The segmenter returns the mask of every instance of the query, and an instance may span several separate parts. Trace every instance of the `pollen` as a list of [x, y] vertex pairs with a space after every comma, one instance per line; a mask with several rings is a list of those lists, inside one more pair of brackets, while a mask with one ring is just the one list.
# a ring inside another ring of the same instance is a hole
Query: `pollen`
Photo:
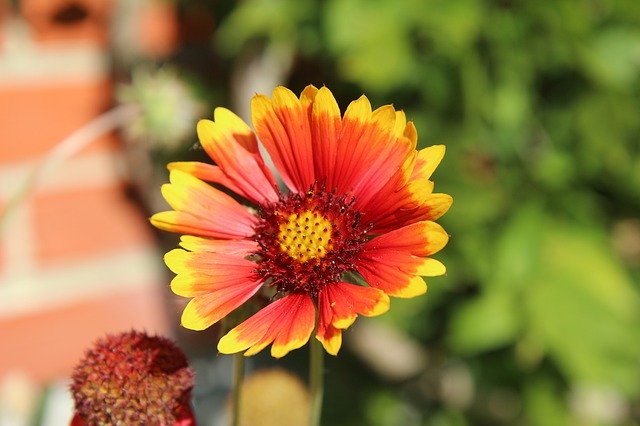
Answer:
[[279, 226], [279, 230], [277, 238], [279, 245], [281, 251], [301, 263], [305, 263], [313, 259], [322, 259], [332, 247], [332, 225], [330, 221], [320, 213], [314, 210], [307, 210], [300, 213], [291, 213]]

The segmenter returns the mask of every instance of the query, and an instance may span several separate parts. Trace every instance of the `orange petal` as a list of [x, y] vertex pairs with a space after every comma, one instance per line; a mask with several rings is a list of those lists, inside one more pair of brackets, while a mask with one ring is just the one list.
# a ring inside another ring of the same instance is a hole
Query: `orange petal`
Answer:
[[330, 354], [335, 356], [338, 353], [342, 343], [342, 330], [336, 328], [329, 324], [325, 323], [321, 323], [319, 319], [318, 328], [316, 334], [316, 339], [321, 342], [325, 350]]
[[256, 95], [252, 100], [251, 107], [253, 124], [260, 139], [274, 163], [287, 187], [295, 192], [302, 192], [307, 190], [315, 180], [313, 162], [313, 155], [311, 143], [311, 132], [309, 124], [309, 111], [311, 104], [309, 97], [313, 95], [313, 89], [308, 89], [304, 94], [305, 98], [303, 103], [287, 88], [280, 86], [273, 91], [272, 100], [263, 95]]
[[315, 309], [312, 299], [306, 294], [291, 294], [270, 304], [223, 336], [218, 344], [218, 349], [221, 353], [230, 354], [246, 350], [245, 355], [253, 355], [272, 343], [271, 355], [279, 359], [291, 350], [299, 348], [307, 342], [314, 327], [315, 319]]
[[367, 203], [362, 202], [360, 210], [364, 212], [363, 221], [374, 224], [374, 231], [378, 228], [377, 224], [383, 219], [398, 212], [408, 205], [415, 209], [415, 204], [406, 188], [408, 182], [412, 173], [417, 155], [417, 151], [411, 151], [405, 159], [403, 164], [388, 180], [385, 185], [379, 188], [375, 194], [372, 194]]
[[[379, 233], [398, 228], [417, 221], [428, 220], [434, 220], [442, 216], [450, 207], [453, 200], [449, 194], [433, 194], [434, 183], [429, 179], [444, 155], [446, 148], [442, 145], [435, 145], [409, 155], [394, 177], [372, 197], [365, 206], [359, 206], [361, 211], [365, 212], [363, 221], [374, 223], [372, 232]], [[410, 139], [417, 137], [412, 124], [408, 123], [405, 132], [405, 137]]]
[[244, 303], [260, 289], [262, 281], [243, 281], [222, 290], [212, 290], [210, 293], [194, 297], [186, 306], [181, 317], [181, 323], [183, 327], [193, 330], [204, 330], [220, 320]]
[[199, 235], [204, 237], [223, 238], [237, 238], [251, 235], [253, 232], [248, 229], [244, 223], [240, 222], [234, 224], [230, 222], [228, 227], [221, 226], [218, 224], [192, 215], [184, 212], [169, 211], [154, 214], [150, 219], [152, 225], [163, 230], [180, 234]]
[[437, 223], [430, 221], [421, 221], [403, 227], [378, 236], [368, 241], [365, 245], [364, 250], [392, 250], [410, 253], [415, 256], [427, 256], [439, 251], [447, 244], [449, 237], [445, 230]]
[[193, 161], [195, 162], [172, 162], [167, 165], [168, 170], [180, 170], [204, 181], [219, 184], [233, 191], [238, 194], [243, 194], [242, 189], [236, 186], [234, 182], [226, 176], [222, 170], [217, 166], [211, 164]]
[[340, 191], [353, 194], [356, 201], [355, 208], [364, 211], [363, 207], [367, 205], [398, 171], [412, 152], [411, 142], [396, 130], [396, 121], [400, 121], [403, 126], [406, 121], [404, 114], [397, 114], [393, 107], [389, 105], [383, 106], [372, 112], [368, 100], [363, 97], [349, 105], [342, 121], [342, 128], [338, 144], [337, 158], [335, 163], [334, 184]]
[[179, 170], [172, 170], [170, 174], [170, 184], [163, 185], [161, 189], [164, 197], [175, 211], [158, 213], [151, 218], [151, 223], [159, 228], [176, 232], [187, 231], [195, 235], [225, 238], [247, 237], [253, 235], [253, 226], [257, 220], [250, 212], [231, 197], [190, 175]]
[[175, 281], [180, 287], [175, 289], [177, 294], [190, 297], [204, 293], [199, 288], [189, 285], [196, 281], [200, 284], [207, 285], [206, 279], [218, 282], [222, 282], [227, 279], [232, 280], [242, 279], [244, 277], [254, 276], [255, 263], [242, 257], [219, 253], [203, 252], [191, 252], [180, 249], [174, 249], [165, 254], [164, 261], [171, 271], [177, 274]]
[[234, 113], [224, 108], [216, 108], [214, 112], [214, 121], [208, 120], [200, 120], [197, 125], [197, 131], [199, 139], [205, 150], [235, 187], [239, 194], [252, 201], [259, 203], [278, 201], [278, 195], [275, 179], [259, 154], [256, 138], [250, 128]]
[[328, 305], [332, 312], [331, 325], [339, 329], [346, 329], [354, 322], [358, 314], [369, 316], [376, 316], [386, 312], [389, 308], [389, 299], [387, 295], [381, 291], [375, 288], [340, 282], [341, 283], [329, 284], [323, 287], [318, 296], [318, 305]]
[[182, 316], [182, 324], [186, 329], [201, 330], [207, 328], [230, 313], [256, 293], [262, 284], [262, 279], [254, 274], [255, 263], [242, 258], [214, 253], [194, 253], [179, 249], [175, 249], [165, 254], [165, 262], [170, 269], [178, 275], [171, 281], [171, 290], [178, 295], [193, 298], [186, 307]]
[[360, 258], [356, 262], [356, 269], [370, 286], [380, 289], [389, 295], [397, 297], [413, 297], [424, 293], [427, 289], [426, 285], [420, 276], [424, 275], [431, 276], [444, 274], [446, 270], [441, 263], [432, 259], [411, 255], [410, 250], [402, 251], [386, 248], [373, 248], [369, 246], [360, 254]]
[[226, 240], [196, 237], [191, 235], [183, 235], [180, 239], [180, 246], [190, 251], [211, 252], [223, 253], [233, 255], [245, 256], [258, 250], [258, 245], [255, 241], [244, 239], [237, 240], [233, 239]]
[[324, 286], [318, 295], [318, 325], [316, 337], [323, 345], [326, 351], [335, 356], [340, 348], [342, 340], [341, 330], [349, 327], [355, 320], [358, 314], [373, 316], [381, 314], [387, 311], [389, 307], [389, 298], [385, 293], [378, 289], [341, 282]]
[[370, 286], [377, 288], [391, 296], [405, 298], [411, 298], [425, 293], [427, 289], [426, 283], [417, 273], [418, 266], [414, 266], [414, 273], [408, 272], [393, 265], [378, 263], [364, 262], [356, 266], [358, 271]]
[[[389, 210], [384, 214], [379, 215], [374, 222], [374, 226], [371, 232], [380, 233], [399, 228], [418, 221], [433, 220], [437, 219], [446, 213], [452, 204], [453, 199], [450, 195], [441, 193], [432, 193], [432, 188], [428, 180], [426, 185], [421, 185], [414, 181], [403, 190], [404, 193], [395, 209]], [[363, 221], [372, 220], [366, 213], [363, 217]]]
[[317, 180], [321, 182], [326, 182], [327, 187], [332, 188], [336, 186], [334, 176], [337, 158], [338, 142], [338, 137], [341, 127], [341, 123], [340, 110], [334, 96], [328, 88], [323, 87], [316, 93], [311, 112], [311, 133], [313, 145], [314, 162]]

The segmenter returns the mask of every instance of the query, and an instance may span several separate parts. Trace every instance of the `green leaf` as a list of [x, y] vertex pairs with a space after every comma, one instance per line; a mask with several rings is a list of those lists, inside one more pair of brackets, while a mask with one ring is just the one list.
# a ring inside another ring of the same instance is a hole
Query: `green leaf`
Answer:
[[583, 50], [583, 59], [586, 70], [597, 82], [618, 89], [627, 89], [636, 81], [640, 67], [640, 31], [636, 28], [618, 26], [606, 29], [597, 34]]
[[554, 382], [549, 378], [539, 375], [535, 379], [526, 381], [524, 396], [524, 408], [526, 424], [533, 426], [563, 426], [567, 424], [569, 417], [564, 402], [559, 396], [560, 390]]
[[483, 295], [465, 304], [455, 312], [449, 331], [449, 343], [454, 351], [467, 355], [497, 348], [513, 342], [520, 331], [520, 315], [514, 299], [508, 293], [494, 291]]
[[640, 295], [611, 252], [605, 241], [594, 232], [564, 224], [555, 224], [546, 227], [539, 271], [525, 299], [531, 330], [550, 356], [569, 379], [581, 383], [612, 386], [628, 394], [637, 394], [640, 390]]
[[541, 247], [541, 235], [540, 230], [544, 228], [547, 218], [539, 203], [531, 201], [518, 209], [497, 238], [495, 260], [492, 266], [492, 276], [488, 278], [488, 286], [496, 288], [495, 290], [513, 293], [517, 289], [524, 288], [530, 284], [531, 277], [535, 274], [538, 267]]
[[420, 79], [414, 50], [409, 38], [412, 15], [400, 2], [371, 2], [363, 0], [333, 0], [325, 9], [325, 30], [329, 49], [337, 56], [341, 72], [346, 79], [360, 84], [369, 90], [383, 92], [403, 86], [414, 84]]

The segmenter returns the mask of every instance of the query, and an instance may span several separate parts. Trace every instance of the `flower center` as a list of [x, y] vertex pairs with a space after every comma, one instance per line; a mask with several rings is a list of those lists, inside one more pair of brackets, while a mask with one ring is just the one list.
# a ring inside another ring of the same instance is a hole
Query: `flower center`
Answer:
[[281, 293], [306, 292], [315, 297], [323, 285], [340, 281], [345, 272], [354, 270], [357, 257], [368, 238], [367, 232], [371, 225], [360, 223], [361, 214], [353, 208], [353, 199], [346, 196], [338, 196], [333, 192], [328, 192], [321, 188], [312, 187], [307, 193], [282, 195], [278, 202], [262, 206], [259, 214], [260, 220], [255, 229], [254, 237], [260, 248], [254, 254], [257, 265], [256, 272], [266, 283]]
[[332, 247], [332, 224], [326, 217], [314, 210], [307, 210], [300, 213], [292, 213], [279, 226], [278, 239], [280, 250], [294, 259], [303, 263], [307, 262], [311, 259], [323, 258]]

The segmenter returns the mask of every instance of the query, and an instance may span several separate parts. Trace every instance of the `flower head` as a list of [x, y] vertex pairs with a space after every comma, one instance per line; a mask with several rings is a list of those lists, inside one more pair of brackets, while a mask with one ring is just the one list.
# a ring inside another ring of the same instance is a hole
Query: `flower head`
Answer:
[[[200, 142], [216, 165], [194, 162], [169, 163], [170, 181], [161, 191], [173, 210], [156, 214], [150, 220], [158, 228], [182, 234], [181, 247], [166, 254], [166, 265], [177, 274], [170, 285], [176, 294], [191, 298], [182, 315], [182, 326], [197, 330], [210, 327], [260, 291], [270, 291], [271, 303], [223, 336], [218, 345], [219, 352], [254, 354], [272, 343], [271, 354], [278, 358], [306, 343], [313, 331], [328, 353], [336, 355], [341, 345], [341, 333], [360, 315], [375, 316], [389, 309], [389, 296], [414, 297], [427, 291], [422, 276], [444, 275], [445, 266], [429, 256], [444, 247], [449, 235], [433, 221], [445, 213], [453, 201], [449, 195], [434, 193], [430, 177], [444, 155], [444, 146], [434, 146], [416, 151], [417, 131], [404, 114], [389, 105], [373, 110], [366, 96], [352, 102], [342, 117], [337, 103], [328, 88], [306, 87], [299, 98], [283, 86], [275, 89], [272, 98], [257, 94], [252, 101], [252, 117], [255, 133], [237, 116], [223, 107], [214, 110], [214, 120], [201, 120], [197, 127]], [[259, 153], [256, 134], [269, 154], [287, 189], [279, 190], [276, 180]], [[204, 182], [226, 186], [237, 198]]]
[[86, 353], [73, 372], [71, 389], [75, 403], [75, 414], [72, 425], [109, 424], [155, 424], [188, 426], [195, 424], [190, 405], [191, 390], [193, 386], [193, 374], [182, 351], [169, 340], [161, 337], [152, 337], [140, 332], [130, 331], [98, 340]]
[[193, 137], [193, 124], [203, 111], [203, 104], [197, 97], [194, 91], [175, 69], [165, 67], [157, 69], [143, 68], [134, 68], [131, 84], [118, 86], [117, 97], [122, 104], [136, 107], [139, 113], [134, 121], [124, 128], [126, 135], [132, 140], [143, 140], [152, 144], [154, 148], [171, 151], [189, 138]]

